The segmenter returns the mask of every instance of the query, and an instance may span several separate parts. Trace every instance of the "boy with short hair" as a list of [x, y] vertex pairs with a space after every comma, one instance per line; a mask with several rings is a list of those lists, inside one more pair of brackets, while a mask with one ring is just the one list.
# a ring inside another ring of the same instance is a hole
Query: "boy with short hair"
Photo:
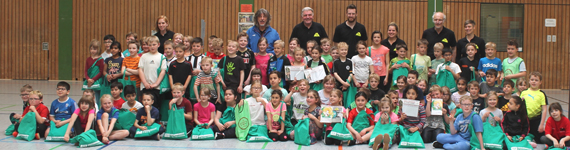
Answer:
[[480, 59], [477, 69], [479, 70], [479, 75], [484, 79], [482, 80], [486, 80], [486, 74], [487, 70], [491, 69], [495, 69], [498, 73], [498, 76], [496, 77], [502, 78], [502, 66], [501, 61], [499, 58], [495, 57], [496, 49], [496, 44], [492, 42], [488, 42], [486, 45], [486, 51], [485, 49], [486, 57]]
[[[25, 108], [29, 106], [29, 93], [33, 91], [32, 85], [26, 84], [20, 89], [20, 96], [22, 100], [23, 104], [23, 110], [25, 110]], [[12, 124], [13, 124], [23, 116], [20, 114], [15, 113], [11, 113], [9, 117]]]
[[[447, 48], [444, 48], [443, 50], [443, 54], [445, 61], [444, 63], [438, 65], [436, 70], [435, 72], [436, 76], [439, 72], [439, 71], [444, 69], [449, 71], [452, 73], [455, 80], [459, 79], [460, 77], [461, 70], [458, 64], [451, 62], [452, 56], [453, 58], [451, 49]], [[445, 63], [449, 63], [448, 65]]]
[[[472, 99], [468, 96], [464, 96], [460, 98], [460, 105], [463, 113], [458, 115], [457, 118], [450, 116], [448, 120], [449, 120], [451, 134], [439, 134], [437, 137], [437, 142], [434, 142], [433, 147], [436, 148], [442, 148], [450, 150], [463, 149], [470, 149], [470, 140], [471, 136], [476, 136], [480, 144], [480, 149], [485, 149], [484, 146], [482, 136], [483, 128], [483, 124], [480, 116], [476, 112], [472, 111]], [[469, 128], [468, 129], [469, 124], [472, 124], [475, 134], [476, 135], [472, 135]]]
[[212, 58], [214, 66], [212, 67], [217, 68], [219, 61], [226, 56], [222, 51], [224, 46], [223, 41], [221, 38], [216, 38], [210, 41], [212, 41], [211, 51], [207, 53], [207, 55], [205, 56]]
[[[192, 78], [192, 74], [193, 70], [192, 65], [184, 59], [184, 49], [186, 49], [184, 45], [179, 44], [174, 47], [175, 50], [176, 60], [171, 63], [168, 70], [169, 78], [169, 83], [171, 87], [174, 86], [175, 83], [179, 83], [183, 84], [183, 89], [188, 89], [188, 85], [189, 85]], [[189, 94], [186, 94], [185, 97], [189, 97]], [[166, 51], [166, 46], [165, 49]]]
[[481, 82], [480, 85], [480, 94], [482, 94], [482, 98], [486, 98], [489, 91], [495, 91], [500, 96], [502, 96], [504, 92], [502, 91], [502, 87], [498, 85], [495, 85], [495, 80], [496, 82], [498, 72], [497, 71], [493, 69], [489, 69], [488, 71], [487, 69], [486, 78], [487, 78], [485, 82]]
[[173, 98], [169, 103], [169, 107], [172, 111], [172, 105], [175, 104], [177, 109], [183, 109], [184, 111], [184, 118], [186, 127], [186, 131], [188, 135], [189, 136], [194, 127], [193, 114], [193, 110], [192, 103], [187, 99], [183, 97], [184, 93], [185, 93], [185, 89], [183, 85], [179, 83], [175, 83], [171, 88], [172, 89], [171, 93], [172, 93]]
[[503, 92], [506, 93], [502, 96], [500, 96], [499, 95], [497, 108], [501, 109], [502, 112], [503, 110], [503, 114], [508, 111], [509, 111], [508, 104], [509, 100], [512, 98], [514, 90], [515, 84], [512, 80], [505, 80], [505, 82], [503, 82]]
[[[139, 109], [136, 114], [136, 118], [135, 122], [129, 131], [130, 135], [130, 137], [134, 137], [136, 133], [137, 129], [145, 130], [148, 128], [145, 126], [141, 126], [146, 124], [146, 125], [150, 126], [160, 120], [160, 115], [159, 111], [156, 107], [152, 106], [154, 102], [155, 103], [153, 95], [149, 93], [144, 93], [141, 99], [142, 102], [144, 106], [143, 109]], [[161, 136], [164, 132], [165, 130], [163, 126], [161, 126], [156, 134], [149, 136], [151, 139], [160, 140]]]
[[[114, 55], [111, 52], [111, 47], [110, 47], [112, 43], [116, 41], [116, 39], [113, 34], [109, 34], [104, 36], [104, 41], [103, 39], [104, 43], [105, 49], [101, 55], [101, 56], [103, 59], [104, 60]], [[121, 52], [121, 57], [124, 57], [122, 53]]]
[[477, 73], [473, 73], [477, 71], [477, 67], [479, 63], [479, 59], [475, 59], [475, 56], [478, 52], [478, 46], [474, 43], [467, 43], [465, 48], [467, 56], [459, 59], [457, 63], [460, 67], [462, 71], [460, 75], [461, 77], [466, 79], [469, 80], [473, 79], [477, 79], [479, 74]]
[[347, 43], [343, 42], [341, 42], [337, 44], [337, 45], [339, 53], [339, 59], [335, 60], [333, 64], [333, 68], [332, 71], [337, 82], [337, 88], [343, 90], [343, 91], [347, 89], [351, 86], [350, 81], [347, 81], [352, 73], [353, 68], [352, 67], [352, 62], [349, 57], [348, 59], [347, 57], [348, 51], [348, 47]]
[[49, 122], [47, 119], [49, 112], [48, 108], [43, 104], [43, 94], [39, 91], [36, 90], [34, 91], [29, 92], [29, 97], [28, 101], [30, 105], [25, 108], [21, 118], [19, 119], [18, 123], [14, 124], [14, 133], [13, 131], [12, 135], [17, 136], [18, 134], [18, 128], [21, 121], [25, 115], [29, 112], [33, 112], [35, 113], [36, 123], [36, 132], [35, 136], [38, 141], [40, 137], [44, 137], [49, 134], [48, 133], [49, 131], [45, 132], [49, 127]]
[[540, 144], [540, 137], [544, 135], [545, 120], [547, 119], [547, 110], [548, 100], [546, 94], [540, 88], [542, 81], [542, 74], [536, 71], [531, 73], [530, 72], [529, 81], [529, 88], [521, 93], [521, 98], [525, 101], [529, 120], [530, 132], [528, 133], [535, 135], [535, 141]]
[[210, 53], [214, 53], [212, 48], [213, 46], [213, 40], [217, 38], [219, 38], [215, 35], [211, 35], [210, 37], [209, 35], [208, 42], [208, 51], [204, 54], [207, 56], [211, 55], [210, 54]]
[[515, 83], [516, 83], [518, 78], [526, 76], [526, 67], [525, 63], [523, 59], [517, 56], [518, 50], [518, 42], [515, 40], [511, 40], [507, 42], [507, 52], [508, 58], [505, 58], [502, 63], [503, 72], [504, 76], [500, 78], [501, 81], [506, 80], [511, 80]]
[[[138, 34], [134, 32], [130, 32], [126, 34], [126, 43], [135, 42], [137, 42], [138, 36]], [[128, 48], [127, 50], [126, 50], [122, 52], [124, 57], [129, 57], [131, 53], [130, 52]], [[143, 52], [142, 48], [139, 48], [137, 54], [141, 54]]]
[[170, 40], [164, 42], [164, 55], [166, 58], [167, 63], [167, 67], [171, 65], [170, 64], [176, 60], [176, 56], [174, 54], [175, 52], [174, 48], [175, 44]]
[[[284, 55], [285, 45], [284, 41], [280, 40], [278, 40], [274, 42], [274, 49], [275, 55], [270, 58], [268, 62], [268, 68], [267, 72], [268, 74], [273, 71], [277, 71], [280, 72], [280, 76], [283, 77], [285, 76], [285, 66], [290, 66], [291, 64], [289, 59]], [[280, 82], [280, 86], [286, 88], [284, 89], [288, 89], [288, 85], [286, 83], [286, 79], [282, 77], [282, 81]], [[269, 76], [270, 75], [266, 76], [269, 77]]]
[[203, 43], [202, 38], [198, 37], [196, 37], [191, 40], [191, 45], [192, 55], [189, 56], [185, 58], [192, 66], [193, 67], [193, 71], [192, 73], [193, 75], [197, 75], [200, 71], [200, 63], [203, 57], [205, 57], [206, 56], [202, 53], [201, 52], [203, 47]]
[[428, 68], [431, 67], [431, 62], [430, 57], [426, 55], [427, 53], [427, 49], [428, 41], [425, 39], [422, 39], [418, 40], [416, 45], [418, 46], [416, 48], [418, 52], [419, 53], [411, 55], [411, 63], [413, 70], [416, 70], [419, 74], [419, 75], [416, 80], [428, 80]]
[[[229, 88], [233, 89], [237, 91], [236, 95], [239, 97], [239, 94], [243, 91], [244, 75], [245, 66], [242, 58], [236, 54], [238, 45], [238, 42], [230, 40], [229, 39], [227, 49], [228, 55], [221, 60], [218, 65], [218, 68], [226, 70], [225, 71], [223, 76], [224, 78], [224, 89], [228, 89]], [[214, 46], [215, 49], [218, 46]]]
[[[155, 36], [151, 36], [148, 41], [150, 50], [149, 52], [142, 55], [139, 62], [139, 75], [141, 79], [141, 89], [143, 93], [151, 93], [154, 97], [157, 102], [152, 103], [155, 108], [160, 108], [161, 104], [160, 89], [160, 84], [163, 78], [168, 77], [166, 72], [167, 68], [167, 64], [166, 60], [163, 55], [158, 52], [158, 48], [160, 44], [159, 38]], [[160, 73], [157, 73], [157, 69], [161, 70]]]
[[[141, 80], [139, 77], [138, 66], [140, 59], [141, 58], [137, 55], [131, 55], [129, 56], [124, 58], [123, 60], [122, 67], [122, 71], [120, 72], [124, 72], [126, 76], [128, 76], [130, 81], [136, 81], [136, 86], [140, 88]], [[136, 42], [132, 41], [127, 44], [127, 51], [136, 52], [139, 46], [140, 45]], [[95, 103], [101, 103], [99, 102], [101, 101], [97, 102]]]
[[116, 109], [120, 109], [125, 101], [122, 99], [121, 94], [123, 90], [123, 84], [119, 82], [113, 82], [110, 87], [111, 89], [111, 95], [113, 98], [113, 105]]
[[124, 89], [124, 96], [127, 101], [128, 102], [123, 103], [120, 109], [128, 110], [129, 111], [135, 113], [140, 109], [144, 107], [141, 103], [136, 100], [136, 96], [137, 96], [135, 87], [131, 85], [127, 85]]
[[331, 55], [331, 40], [327, 38], [322, 38], [320, 41], [321, 45], [322, 46], [320, 46], [323, 51], [323, 54], [320, 56], [325, 60], [325, 64], [329, 64], [328, 63], [333, 61], [334, 60], [332, 56]]
[[416, 87], [417, 93], [418, 95], [417, 96], [421, 98], [425, 98], [423, 97], [425, 96], [423, 92], [425, 91], [422, 90], [416, 85], [418, 80], [419, 74], [416, 70], [410, 70], [408, 73], [407, 77], [407, 81], [408, 85], [412, 85]]
[[250, 83], [251, 78], [250, 74], [251, 72], [255, 67], [255, 54], [251, 49], [247, 48], [248, 42], [248, 35], [244, 32], [240, 32], [237, 36], [237, 40], [239, 44], [238, 51], [235, 53], [243, 59], [245, 67], [244, 72], [244, 77], [246, 86]]
[[[70, 121], [71, 116], [77, 107], [77, 105], [76, 101], [69, 97], [68, 97], [70, 89], [70, 85], [66, 82], [62, 81], [57, 84], [56, 94], [57, 92], [58, 98], [51, 103], [50, 112], [50, 118], [49, 116], [50, 121], [54, 122], [56, 126], [56, 127], [60, 127], [64, 125], [69, 123]], [[45, 135], [48, 135], [49, 131], [49, 128], [48, 128]]]
[[[471, 97], [473, 106], [472, 108], [474, 112], [479, 113], [479, 111], [485, 108], [485, 99], [481, 97], [480, 96], [479, 92], [480, 90], [479, 83], [476, 81], [472, 81], [468, 83], [467, 87]], [[457, 106], [457, 107], [462, 108], [464, 107], [461, 107]]]
[[430, 76], [429, 82], [429, 86], [437, 84], [436, 83], [436, 75], [435, 75], [437, 67], [445, 62], [445, 60], [443, 57], [442, 51], [444, 46], [443, 45], [441, 42], [439, 42], [435, 44], [433, 50], [434, 48], [434, 53], [435, 59], [431, 60], [432, 66], [430, 67], [428, 75]]

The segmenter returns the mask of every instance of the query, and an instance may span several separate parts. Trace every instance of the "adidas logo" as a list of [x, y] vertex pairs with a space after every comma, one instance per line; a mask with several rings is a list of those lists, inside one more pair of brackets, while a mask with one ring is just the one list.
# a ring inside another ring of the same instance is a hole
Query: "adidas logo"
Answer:
[[494, 68], [498, 68], [498, 65], [490, 63], [487, 63], [482, 65], [483, 67]]

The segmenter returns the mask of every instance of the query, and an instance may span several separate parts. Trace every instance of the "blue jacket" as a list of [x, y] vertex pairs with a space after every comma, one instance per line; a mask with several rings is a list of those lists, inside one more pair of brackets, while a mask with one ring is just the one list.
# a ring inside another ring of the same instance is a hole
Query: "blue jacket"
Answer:
[[259, 53], [259, 50], [257, 46], [258, 42], [258, 41], [261, 37], [265, 37], [267, 39], [268, 43], [267, 53], [270, 53], [275, 54], [273, 50], [273, 45], [275, 41], [280, 40], [280, 38], [278, 32], [270, 26], [267, 26], [267, 27], [264, 33], [261, 33], [257, 26], [253, 26], [246, 31], [249, 37], [248, 41], [248, 45], [247, 47], [251, 49], [254, 53]]

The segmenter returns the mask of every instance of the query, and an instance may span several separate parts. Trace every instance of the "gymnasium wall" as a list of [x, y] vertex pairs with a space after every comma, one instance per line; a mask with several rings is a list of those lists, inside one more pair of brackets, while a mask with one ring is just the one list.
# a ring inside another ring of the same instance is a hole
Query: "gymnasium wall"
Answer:
[[[193, 36], [200, 36], [200, 19], [206, 20], [206, 36], [215, 35], [225, 40], [235, 40], [238, 31], [237, 24], [238, 0], [202, 0], [198, 1], [176, 0], [103, 0], [99, 1], [73, 1], [72, 54], [72, 79], [82, 80], [85, 60], [89, 56], [88, 45], [92, 38], [102, 41], [103, 35], [110, 34], [116, 35], [118, 41], [124, 44], [126, 32], [136, 32], [141, 37], [150, 35], [155, 26], [156, 18], [160, 15], [166, 15], [170, 21], [169, 29], [175, 32]], [[445, 26], [455, 31], [457, 39], [464, 37], [463, 22], [468, 18], [480, 23], [480, 3], [525, 3], [524, 38], [524, 52], [519, 54], [526, 62], [528, 71], [541, 71], [544, 76], [543, 89], [569, 89], [568, 73], [570, 69], [562, 64], [568, 61], [570, 27], [565, 25], [569, 23], [566, 18], [570, 18], [570, 2], [562, 0], [541, 1], [537, 0], [443, 0], [443, 12], [447, 14]], [[58, 1], [22, 0], [24, 1], [1, 1], [2, 17], [11, 19], [0, 24], [6, 30], [0, 42], [1, 52], [0, 79], [46, 79], [48, 75], [52, 80], [57, 79], [58, 25]], [[345, 9], [348, 4], [355, 4], [358, 8], [357, 21], [365, 25], [369, 33], [377, 29], [386, 34], [388, 22], [397, 22], [400, 28], [399, 36], [412, 47], [408, 54], [415, 53], [415, 42], [427, 27], [427, 0], [403, 1], [351, 1], [329, 0], [255, 0], [254, 9], [265, 8], [272, 14], [270, 25], [278, 31], [281, 38], [287, 42], [293, 27], [301, 21], [301, 9], [306, 6], [312, 7], [315, 11], [314, 21], [322, 23], [331, 38], [334, 34], [334, 28], [346, 19]], [[558, 22], [555, 28], [544, 28], [544, 18], [556, 18]], [[557, 35], [557, 43], [546, 42], [546, 35]], [[49, 51], [41, 51], [41, 42], [51, 42]], [[506, 52], [499, 52], [498, 57], [506, 58]], [[475, 34], [480, 35], [477, 27]]]

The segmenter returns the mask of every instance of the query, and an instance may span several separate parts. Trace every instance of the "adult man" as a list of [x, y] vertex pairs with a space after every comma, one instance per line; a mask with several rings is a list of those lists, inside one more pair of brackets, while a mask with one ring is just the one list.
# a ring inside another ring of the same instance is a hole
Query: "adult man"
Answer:
[[466, 57], [467, 57], [466, 49], [465, 46], [469, 43], [475, 43], [477, 46], [477, 52], [474, 58], [476, 60], [478, 60], [484, 57], [485, 57], [485, 46], [486, 42], [482, 38], [478, 37], [474, 34], [475, 27], [476, 25], [474, 21], [472, 20], [466, 20], [464, 24], [465, 32], [466, 33], [465, 37], [459, 40], [458, 39], [456, 50], [456, 55], [455, 59], [457, 63], [461, 58]]
[[359, 43], [357, 42], [362, 40], [366, 41], [368, 36], [366, 30], [365, 26], [361, 24], [356, 21], [357, 15], [357, 9], [355, 5], [354, 4], [350, 4], [346, 9], [347, 20], [336, 27], [334, 36], [333, 41], [336, 43], [342, 42], [346, 42], [349, 46], [349, 50], [347, 56], [347, 58], [353, 58], [351, 57], [357, 54], [356, 44]]
[[254, 53], [258, 53], [259, 51], [258, 46], [257, 48], [258, 41], [261, 37], [265, 37], [267, 40], [268, 44], [266, 52], [274, 54], [273, 47], [273, 43], [278, 40], [280, 40], [280, 38], [278, 32], [272, 28], [269, 24], [271, 19], [271, 16], [267, 10], [263, 8], [262, 8], [257, 11], [256, 12], [254, 16], [254, 21], [255, 25], [247, 30], [246, 33], [248, 34], [249, 38], [248, 45], [247, 47], [251, 49]]
[[444, 27], [443, 24], [446, 20], [446, 17], [444, 13], [440, 12], [435, 12], [432, 17], [433, 19], [434, 27], [427, 29], [423, 32], [422, 39], [427, 39], [429, 43], [428, 46], [427, 53], [433, 61], [433, 59], [435, 59], [433, 47], [435, 43], [440, 42], [444, 45], [444, 47], [451, 47], [453, 52], [452, 61], [455, 62], [456, 54], [456, 40], [455, 35], [453, 31], [449, 29]]
[[306, 45], [307, 41], [311, 40], [315, 40], [320, 46], [321, 44], [320, 42], [321, 38], [328, 38], [328, 36], [324, 28], [320, 23], [314, 22], [313, 23], [314, 11], [312, 8], [308, 7], [304, 7], [302, 10], [302, 17], [303, 21], [295, 26], [291, 34], [290, 38], [298, 38], [299, 40], [299, 44], [301, 48], [306, 49]]

